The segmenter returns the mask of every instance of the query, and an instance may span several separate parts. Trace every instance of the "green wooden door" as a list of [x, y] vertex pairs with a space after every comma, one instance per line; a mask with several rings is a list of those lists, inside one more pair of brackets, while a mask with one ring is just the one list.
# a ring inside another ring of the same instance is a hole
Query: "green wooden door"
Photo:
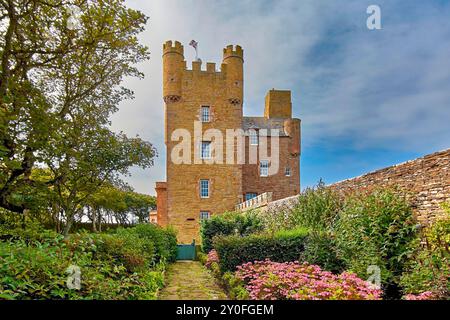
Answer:
[[181, 244], [177, 246], [177, 260], [195, 260], [196, 252], [195, 247], [195, 243], [187, 245], [184, 244]]

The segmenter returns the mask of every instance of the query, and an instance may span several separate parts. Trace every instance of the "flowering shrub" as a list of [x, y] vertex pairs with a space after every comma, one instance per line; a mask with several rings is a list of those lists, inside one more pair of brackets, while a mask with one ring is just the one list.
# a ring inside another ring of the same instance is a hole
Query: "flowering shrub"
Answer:
[[208, 253], [207, 258], [205, 264], [206, 267], [209, 268], [211, 267], [212, 263], [219, 263], [219, 257], [216, 250], [213, 249]]
[[379, 300], [382, 293], [380, 289], [372, 287], [372, 285], [353, 274], [345, 272], [339, 275], [335, 275], [328, 271], [324, 271], [318, 266], [305, 263], [293, 262], [280, 263], [267, 260], [246, 263], [237, 267], [236, 276], [246, 283], [246, 288], [249, 292], [250, 299], [257, 300], [369, 300]]
[[411, 294], [406, 295], [404, 298], [406, 300], [431, 300], [435, 299], [434, 295], [432, 292], [428, 291], [422, 293], [417, 295]]

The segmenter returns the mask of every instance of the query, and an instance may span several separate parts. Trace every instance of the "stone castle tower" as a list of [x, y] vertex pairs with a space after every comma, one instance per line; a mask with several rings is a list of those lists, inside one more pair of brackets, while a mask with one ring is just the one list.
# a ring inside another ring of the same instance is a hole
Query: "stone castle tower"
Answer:
[[[265, 192], [273, 192], [273, 200], [297, 194], [300, 190], [299, 171], [300, 145], [300, 119], [292, 119], [291, 91], [270, 90], [266, 97], [264, 117], [243, 117], [244, 86], [243, 75], [244, 54], [242, 47], [229, 45], [223, 51], [223, 61], [218, 72], [215, 63], [206, 63], [206, 70], [202, 70], [201, 61], [192, 61], [192, 68], [188, 70], [184, 56], [184, 49], [180, 42], [167, 41], [163, 46], [163, 97], [165, 105], [165, 142], [167, 150], [166, 171], [167, 182], [156, 183], [157, 199], [157, 220], [160, 225], [172, 225], [178, 230], [178, 242], [183, 243], [191, 243], [193, 239], [199, 240], [199, 223], [201, 219], [207, 219], [212, 215], [234, 210], [236, 205], [250, 198]], [[268, 162], [259, 156], [254, 163], [237, 161], [238, 148], [245, 153], [248, 160], [250, 151], [259, 149], [264, 139], [271, 153], [271, 138], [270, 134], [259, 142], [258, 137], [253, 136], [263, 129], [276, 129], [280, 131], [279, 138], [280, 168], [276, 174], [266, 175], [265, 167]], [[199, 130], [203, 136], [210, 129], [216, 129], [223, 133], [224, 141], [227, 130], [240, 131], [246, 147], [240, 146], [233, 138], [231, 147], [215, 137], [202, 136], [200, 140], [195, 138]], [[189, 142], [191, 153], [181, 154], [186, 161], [181, 162], [173, 161], [172, 155], [177, 152], [176, 146], [181, 142], [177, 134], [178, 129], [184, 129], [192, 138]], [[210, 160], [210, 153], [225, 155], [223, 162]], [[225, 161], [227, 156], [232, 157], [235, 161]]]

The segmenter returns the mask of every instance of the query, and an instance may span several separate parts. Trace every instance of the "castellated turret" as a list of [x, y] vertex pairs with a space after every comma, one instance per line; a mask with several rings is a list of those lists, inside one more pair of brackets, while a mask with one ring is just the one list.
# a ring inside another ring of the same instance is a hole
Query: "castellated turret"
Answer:
[[223, 55], [222, 72], [226, 73], [226, 77], [227, 91], [228, 101], [233, 105], [238, 106], [242, 106], [243, 100], [243, 65], [244, 61], [243, 56], [243, 50], [241, 46], [237, 45], [234, 47], [233, 45], [229, 45], [223, 49]]
[[182, 83], [183, 73], [185, 68], [184, 53], [184, 49], [180, 42], [176, 41], [173, 44], [172, 41], [166, 41], [163, 46], [163, 97], [165, 102], [167, 103], [180, 101], [182, 94]]

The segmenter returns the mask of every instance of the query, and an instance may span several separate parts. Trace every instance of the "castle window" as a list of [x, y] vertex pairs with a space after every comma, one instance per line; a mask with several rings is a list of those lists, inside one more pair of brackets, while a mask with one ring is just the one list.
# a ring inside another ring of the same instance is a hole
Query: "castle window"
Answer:
[[287, 167], [285, 169], [285, 176], [290, 177], [291, 175], [291, 168]]
[[200, 180], [200, 197], [203, 198], [209, 198], [209, 180]]
[[257, 197], [257, 193], [246, 193], [245, 196], [245, 201], [247, 201]]
[[259, 144], [258, 133], [256, 130], [251, 129], [250, 131], [249, 129], [249, 141], [250, 145], [257, 145]]
[[267, 177], [269, 174], [269, 161], [267, 160], [261, 160], [260, 163], [260, 176], [263, 177]]
[[201, 111], [201, 118], [202, 122], [210, 122], [210, 107], [208, 106], [202, 106]]
[[206, 211], [201, 211], [200, 214], [200, 220], [205, 220], [210, 218], [210, 212]]
[[211, 157], [211, 142], [207, 141], [202, 141], [201, 148], [201, 159], [210, 159]]

